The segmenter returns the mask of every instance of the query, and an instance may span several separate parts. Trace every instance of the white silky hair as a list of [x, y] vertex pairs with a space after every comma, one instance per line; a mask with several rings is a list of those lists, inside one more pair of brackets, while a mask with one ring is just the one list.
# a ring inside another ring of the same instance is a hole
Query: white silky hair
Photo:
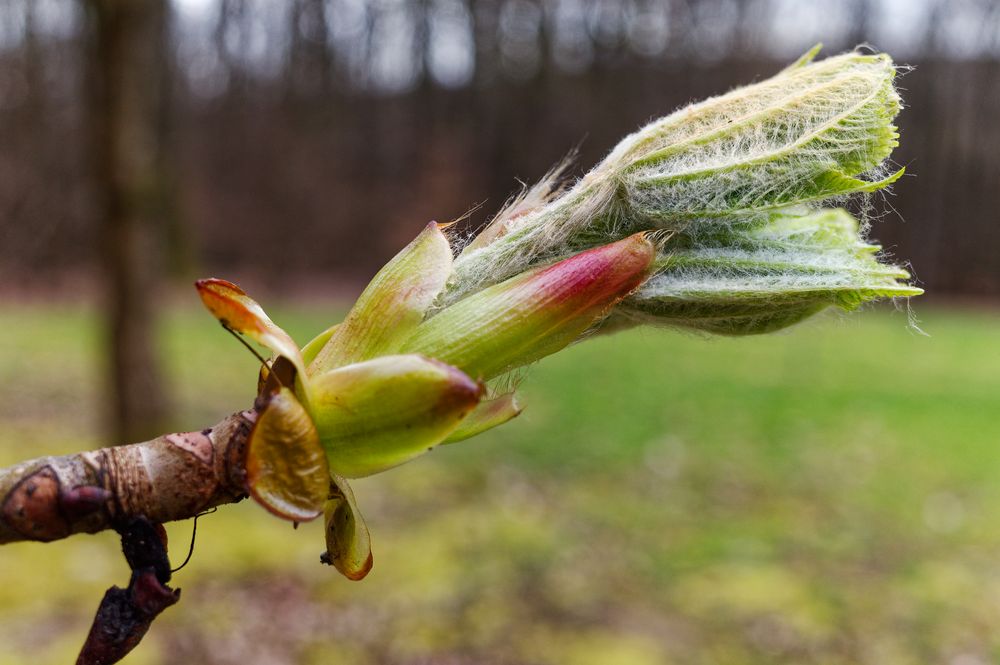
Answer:
[[[869, 250], [860, 251], [867, 223], [823, 220], [818, 236], [786, 222], [784, 226], [770, 224], [776, 218], [803, 218], [825, 203], [885, 187], [901, 175], [888, 167], [887, 160], [898, 139], [893, 121], [901, 102], [892, 82], [897, 70], [888, 56], [850, 52], [813, 63], [818, 47], [772, 78], [684, 108], [651, 123], [622, 140], [601, 163], [569, 188], [558, 187], [564, 164], [500, 212], [456, 258], [453, 275], [438, 305], [444, 308], [467, 295], [538, 265], [645, 230], [662, 229], [672, 232], [662, 248], [657, 272], [624, 307], [635, 315], [653, 316], [629, 305], [643, 299], [694, 297], [703, 291], [737, 293], [867, 289], [872, 293], [889, 293], [906, 272], [879, 264]], [[825, 234], [838, 241], [817, 243], [816, 239]], [[749, 265], [770, 265], [767, 275]], [[887, 274], [870, 283], [881, 268]], [[787, 235], [767, 239], [767, 233]]]
[[653, 276], [615, 308], [617, 313], [634, 323], [687, 327], [715, 333], [744, 335], [770, 332], [792, 324], [826, 307], [836, 306], [849, 311], [873, 299], [919, 295], [923, 290], [899, 282], [911, 277], [905, 269], [880, 262], [880, 247], [861, 240], [858, 221], [844, 209], [806, 211], [802, 209], [775, 214], [761, 226], [695, 240], [681, 239], [681, 244], [664, 247]]

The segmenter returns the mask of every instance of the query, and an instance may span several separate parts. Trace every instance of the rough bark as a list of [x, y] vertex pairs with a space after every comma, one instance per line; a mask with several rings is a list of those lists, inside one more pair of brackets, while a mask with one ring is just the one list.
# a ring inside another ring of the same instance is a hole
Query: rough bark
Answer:
[[41, 457], [0, 470], [0, 544], [26, 540], [52, 541], [77, 533], [93, 533], [108, 529], [119, 529], [133, 519], [144, 518], [154, 523], [190, 518], [211, 507], [238, 501], [246, 497], [245, 451], [247, 439], [257, 412], [249, 410], [230, 415], [213, 427], [197, 432], [167, 434], [145, 442], [56, 457]]
[[123, 553], [132, 571], [130, 582], [125, 589], [114, 586], [107, 591], [98, 608], [91, 629], [76, 661], [77, 665], [108, 665], [118, 662], [137, 646], [148, 631], [153, 620], [165, 609], [177, 603], [180, 597], [180, 590], [167, 587], [173, 573], [166, 549], [166, 538], [161, 525], [153, 523], [144, 518], [136, 518], [117, 530], [121, 536]]

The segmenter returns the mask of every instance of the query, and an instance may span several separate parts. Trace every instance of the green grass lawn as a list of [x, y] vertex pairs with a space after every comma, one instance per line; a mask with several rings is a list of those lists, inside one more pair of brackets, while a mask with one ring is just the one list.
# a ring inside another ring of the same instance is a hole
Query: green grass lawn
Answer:
[[[194, 561], [174, 578], [183, 601], [163, 615], [129, 663], [473, 664], [603, 665], [784, 663], [833, 665], [984, 664], [1000, 660], [1000, 315], [990, 312], [921, 310], [924, 337], [907, 326], [906, 314], [889, 310], [826, 316], [783, 334], [750, 339], [711, 339], [673, 332], [639, 331], [590, 341], [532, 367], [522, 380], [524, 415], [498, 430], [354, 485], [374, 537], [376, 568], [366, 581], [352, 584], [318, 563], [323, 527], [309, 523], [296, 531], [248, 502], [201, 519]], [[96, 320], [82, 308], [16, 305], [0, 311], [0, 463], [100, 446], [100, 359]], [[48, 544], [17, 544], [0, 548], [0, 663], [71, 663], [104, 588], [127, 579], [113, 533]], [[255, 361], [201, 310], [175, 309], [163, 327], [163, 351], [175, 400], [177, 430], [200, 428], [253, 401]], [[334, 319], [338, 308], [315, 305], [271, 311], [302, 343]], [[169, 525], [172, 550], [179, 561], [188, 546], [190, 523]]]

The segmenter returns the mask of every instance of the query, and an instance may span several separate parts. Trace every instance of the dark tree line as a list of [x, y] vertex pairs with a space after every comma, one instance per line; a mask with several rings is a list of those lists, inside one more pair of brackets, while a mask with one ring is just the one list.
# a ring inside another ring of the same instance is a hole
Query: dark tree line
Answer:
[[163, 264], [158, 239], [170, 225], [172, 174], [165, 133], [168, 120], [167, 5], [159, 0], [86, 0], [85, 81], [83, 100], [88, 173], [92, 186], [98, 261], [103, 268], [102, 283], [106, 316], [105, 355], [109, 360], [109, 400], [117, 441], [143, 440], [166, 425], [166, 393], [153, 342], [159, 278]]
[[[873, 230], [894, 253], [911, 259], [921, 282], [935, 294], [1000, 295], [1000, 158], [1000, 5], [988, 0], [914, 0], [906, 16], [887, 15], [884, 2], [805, 3], [753, 0], [188, 0], [170, 5], [164, 0], [0, 0], [0, 278], [8, 288], [88, 284], [100, 264], [113, 277], [116, 263], [131, 270], [140, 293], [158, 276], [211, 272], [234, 275], [274, 290], [298, 288], [310, 277], [329, 288], [363, 279], [428, 219], [450, 219], [483, 202], [471, 222], [482, 221], [517, 185], [515, 178], [533, 180], [577, 144], [584, 167], [596, 161], [626, 132], [685, 103], [773, 73], [814, 41], [825, 41], [830, 52], [870, 41], [916, 68], [900, 80], [909, 108], [901, 115], [902, 145], [895, 158], [917, 177], [901, 182], [887, 202], [906, 221]], [[99, 68], [109, 44], [107, 7], [125, 5], [155, 22], [118, 34], [118, 61], [102, 61], [120, 76], [121, 107], [110, 115]], [[95, 142], [95, 132], [114, 132], [115, 117], [125, 143], [118, 154]], [[111, 290], [110, 301], [132, 303], [137, 293]], [[123, 320], [146, 316], [136, 301]], [[123, 219], [132, 231], [114, 231]]]
[[[899, 47], [897, 57], [917, 67], [901, 80], [909, 107], [901, 117], [903, 144], [897, 156], [920, 180], [901, 183], [890, 203], [907, 221], [877, 233], [914, 261], [920, 277], [937, 291], [990, 294], [1000, 291], [1000, 264], [987, 252], [996, 245], [997, 122], [1000, 112], [1000, 7], [984, 0], [921, 2], [903, 41], [886, 31], [896, 18], [882, 15], [884, 2], [853, 0], [832, 8], [759, 0], [409, 0], [209, 0], [186, 2], [164, 23], [170, 32], [166, 56], [175, 73], [157, 120], [178, 166], [162, 190], [178, 193], [176, 207], [158, 211], [154, 243], [169, 250], [160, 271], [185, 273], [197, 261], [214, 269], [261, 274], [279, 282], [318, 272], [358, 280], [422, 220], [455, 216], [484, 201], [481, 218], [516, 186], [515, 178], [532, 179], [582, 140], [581, 163], [593, 163], [623, 133], [690, 100], [766, 75], [791, 58], [799, 41], [824, 37], [831, 51], [865, 41]], [[0, 9], [0, 224], [4, 279], [33, 285], [87, 273], [101, 255], [95, 232], [95, 192], [87, 186], [91, 163], [85, 136], [87, 15], [80, 0], [2, 0]]]

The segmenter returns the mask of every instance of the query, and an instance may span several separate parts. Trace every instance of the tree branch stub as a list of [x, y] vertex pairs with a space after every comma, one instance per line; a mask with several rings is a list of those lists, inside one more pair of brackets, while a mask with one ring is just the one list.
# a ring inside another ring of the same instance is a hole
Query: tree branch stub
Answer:
[[109, 529], [141, 516], [158, 523], [190, 518], [211, 507], [245, 499], [245, 456], [247, 438], [258, 413], [253, 409], [230, 415], [211, 428], [195, 432], [167, 434], [145, 442], [62, 456], [37, 458], [0, 470], [0, 544], [29, 540], [54, 541], [78, 533], [94, 533]]

